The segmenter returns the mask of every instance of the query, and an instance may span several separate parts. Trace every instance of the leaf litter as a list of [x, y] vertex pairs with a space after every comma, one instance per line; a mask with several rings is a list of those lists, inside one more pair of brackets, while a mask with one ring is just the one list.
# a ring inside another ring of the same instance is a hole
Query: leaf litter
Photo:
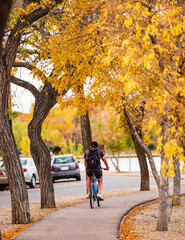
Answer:
[[40, 203], [30, 203], [31, 222], [27, 224], [12, 224], [11, 221], [12, 221], [11, 216], [11, 208], [10, 206], [6, 207], [0, 207], [0, 227], [2, 240], [10, 240], [15, 237], [22, 231], [26, 228], [30, 226], [35, 222], [42, 218], [42, 217], [54, 212], [62, 208], [64, 208], [80, 202], [84, 201], [84, 196], [80, 195], [78, 195], [74, 196], [61, 198], [56, 199], [56, 208], [46, 209], [41, 209], [40, 207]]
[[156, 231], [159, 204], [158, 200], [148, 203], [142, 205], [135, 208], [130, 212], [127, 215], [123, 220], [120, 229], [120, 239], [125, 240], [152, 240], [185, 240], [185, 203], [185, 196], [181, 196], [181, 206], [174, 206], [170, 209], [171, 215], [171, 220], [169, 223], [169, 230], [162, 232]]
[[[149, 203], [144, 204], [132, 210], [124, 219], [120, 227], [120, 239], [125, 240], [133, 240], [137, 239], [142, 240], [181, 240], [185, 240], [185, 201], [185, 196], [181, 196], [181, 206], [173, 207], [172, 212], [171, 221], [169, 224], [169, 231], [165, 232], [159, 232], [155, 230], [157, 225], [158, 207], [158, 201], [154, 201]], [[85, 201], [84, 195], [74, 195], [76, 196], [63, 197], [56, 199], [56, 208], [52, 209], [40, 209], [40, 202], [30, 203], [31, 223], [27, 224], [11, 224], [11, 207], [0, 207], [0, 228], [2, 236], [2, 240], [10, 240], [17, 235], [26, 228], [30, 226], [44, 216], [56, 211], [62, 208], [78, 203]], [[126, 194], [135, 192], [137, 190], [128, 191], [111, 191], [111, 193], [104, 193], [103, 196], [106, 197], [118, 196]]]

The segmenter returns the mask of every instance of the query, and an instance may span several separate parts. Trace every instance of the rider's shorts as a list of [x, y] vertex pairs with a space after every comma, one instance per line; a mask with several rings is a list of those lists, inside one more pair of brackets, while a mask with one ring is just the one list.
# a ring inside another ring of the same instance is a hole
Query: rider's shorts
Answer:
[[93, 168], [86, 167], [88, 168], [86, 168], [86, 172], [89, 177], [92, 177], [94, 172], [97, 179], [98, 179], [102, 177], [102, 171], [101, 167], [97, 166], [99, 167]]

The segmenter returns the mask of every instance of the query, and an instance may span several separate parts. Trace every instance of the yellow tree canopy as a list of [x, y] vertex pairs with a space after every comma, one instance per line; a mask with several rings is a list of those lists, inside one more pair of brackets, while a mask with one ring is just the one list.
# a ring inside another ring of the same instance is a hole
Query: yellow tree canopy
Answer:
[[57, 106], [52, 109], [50, 113], [45, 120], [43, 124], [42, 135], [43, 139], [48, 143], [48, 146], [53, 147], [58, 145], [62, 148], [63, 148], [65, 144], [69, 142], [71, 139], [74, 143], [79, 144], [80, 142], [80, 124], [79, 119], [77, 115], [77, 111], [74, 107], [73, 109], [67, 108], [62, 111], [61, 110], [59, 106]]
[[81, 1], [77, 0], [71, 2], [65, 6], [66, 10], [61, 17], [53, 17], [55, 24], [53, 28], [55, 32], [50, 38], [46, 46], [45, 53], [49, 59], [49, 63], [54, 67], [54, 73], [50, 80], [50, 81], [60, 94], [69, 85], [71, 89], [70, 95], [63, 99], [59, 98], [58, 100], [63, 106], [74, 106], [81, 110], [81, 113], [85, 113], [86, 111], [97, 107], [99, 103], [104, 104], [103, 99], [105, 87], [99, 83], [103, 83], [105, 78], [109, 77], [109, 68], [102, 64], [102, 58], [106, 58], [107, 50], [102, 44], [102, 36], [100, 28], [97, 24], [103, 2], [101, 1]]
[[[135, 105], [139, 105], [144, 100], [146, 103], [145, 107], [148, 114], [148, 122], [150, 128], [155, 127], [159, 136], [161, 130], [160, 126], [161, 120], [166, 114], [170, 120], [169, 139], [165, 148], [167, 157], [171, 157], [177, 153], [184, 159], [179, 142], [179, 138], [182, 134], [182, 128], [184, 120], [184, 87], [185, 83], [184, 74], [184, 32], [185, 28], [184, 21], [184, 13], [185, 7], [184, 3], [176, 1], [146, 1], [139, 1], [136, 3], [130, 0], [122, 3], [115, 1], [109, 1], [108, 6], [104, 5], [104, 14], [101, 21], [102, 26], [107, 27], [107, 35], [104, 39], [104, 44], [108, 43], [109, 49], [106, 62], [114, 73], [114, 89], [113, 94], [117, 96], [116, 102], [120, 99], [122, 104], [122, 96], [128, 101], [135, 101]], [[174, 140], [169, 140], [174, 138], [176, 143], [174, 146]], [[159, 150], [160, 144], [161, 139], [159, 139]]]
[[[53, 73], [49, 80], [59, 93], [61, 93], [70, 86], [71, 92], [64, 98], [59, 97], [58, 101], [63, 106], [74, 106], [81, 109], [81, 113], [91, 109], [95, 108], [100, 104], [105, 105], [105, 102], [109, 100], [119, 106], [123, 104], [123, 97], [128, 101], [133, 101], [137, 107], [143, 100], [147, 103], [145, 106], [148, 117], [145, 122], [149, 124], [149, 128], [155, 127], [159, 135], [161, 119], [164, 115], [168, 114], [171, 124], [169, 131], [169, 138], [179, 139], [182, 134], [182, 130], [184, 119], [184, 83], [185, 85], [184, 76], [184, 13], [185, 3], [177, 1], [162, 1], [156, 0], [149, 1], [141, 0], [136, 2], [132, 0], [121, 1], [98, 1], [76, 0], [71, 2], [66, 2], [62, 9], [62, 14], [54, 14], [43, 21], [38, 22], [35, 28], [44, 27], [48, 29], [47, 33], [41, 37], [41, 33], [33, 34], [27, 40], [29, 44], [39, 43], [39, 56], [33, 60], [38, 64], [42, 59], [39, 70], [35, 69], [33, 71], [44, 83], [44, 78], [40, 72], [40, 68], [47, 76], [53, 69]], [[168, 112], [165, 111], [168, 104]]]

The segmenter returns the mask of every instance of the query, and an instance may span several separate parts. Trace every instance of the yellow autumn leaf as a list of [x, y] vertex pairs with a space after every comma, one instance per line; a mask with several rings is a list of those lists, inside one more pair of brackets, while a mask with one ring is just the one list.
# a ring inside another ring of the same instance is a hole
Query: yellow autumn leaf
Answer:
[[110, 65], [112, 58], [110, 55], [108, 55], [105, 61], [106, 65]]
[[159, 127], [156, 129], [156, 134], [159, 135], [161, 133], [162, 129], [163, 128]]
[[135, 89], [139, 86], [137, 82], [131, 80], [127, 82], [126, 81], [124, 88], [125, 94], [128, 94], [134, 90], [137, 90]]
[[169, 168], [168, 164], [163, 160], [161, 167], [163, 169], [161, 170], [165, 170]]
[[117, 10], [122, 9], [123, 5], [122, 7], [122, 4], [121, 4], [117, 6]]
[[182, 167], [182, 173], [185, 173], [185, 163]]
[[121, 48], [124, 48], [127, 44], [128, 46], [129, 40], [129, 39], [124, 39], [126, 40], [123, 40]]
[[170, 177], [175, 177], [175, 175], [174, 171], [168, 171], [167, 175]]
[[148, 130], [151, 131], [156, 125], [156, 120], [154, 119], [150, 119], [149, 122], [148, 126]]
[[171, 139], [170, 141], [165, 144], [164, 148], [165, 156], [169, 158], [173, 156], [177, 151], [178, 147], [177, 143], [175, 139]]
[[146, 68], [146, 69], [150, 70], [151, 69], [151, 65], [149, 61], [145, 61], [144, 64], [144, 65]]
[[175, 133], [176, 131], [176, 130], [175, 126], [174, 126], [170, 129], [171, 133]]
[[120, 74], [118, 74], [118, 81], [123, 82], [124, 79], [122, 75]]
[[131, 56], [129, 55], [127, 55], [124, 57], [123, 58], [122, 66], [125, 67], [123, 66], [128, 65], [129, 61], [130, 63]]
[[131, 17], [129, 17], [124, 21], [124, 25], [127, 27], [130, 27], [132, 25], [133, 21]]
[[166, 170], [162, 170], [161, 172], [164, 177], [166, 173]]

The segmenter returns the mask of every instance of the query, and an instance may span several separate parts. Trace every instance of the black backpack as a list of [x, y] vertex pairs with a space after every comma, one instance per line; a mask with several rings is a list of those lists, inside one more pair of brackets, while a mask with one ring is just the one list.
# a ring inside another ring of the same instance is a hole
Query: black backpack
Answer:
[[98, 149], [93, 150], [91, 149], [90, 148], [87, 158], [87, 166], [90, 168], [96, 168], [100, 163], [100, 158], [99, 154]]

